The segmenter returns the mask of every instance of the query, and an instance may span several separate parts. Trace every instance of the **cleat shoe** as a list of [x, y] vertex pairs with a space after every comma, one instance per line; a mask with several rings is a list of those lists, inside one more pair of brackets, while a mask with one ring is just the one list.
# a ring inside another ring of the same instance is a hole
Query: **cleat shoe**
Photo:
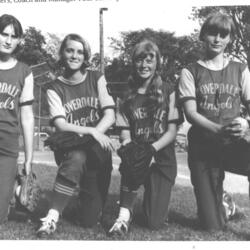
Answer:
[[55, 232], [56, 228], [56, 222], [52, 219], [47, 216], [47, 217], [40, 219], [41, 221], [41, 225], [39, 229], [37, 230], [36, 234], [39, 238], [43, 238], [53, 234]]
[[235, 216], [236, 212], [236, 205], [231, 196], [231, 195], [224, 191], [223, 194], [223, 196], [222, 200], [223, 206], [225, 210], [226, 218], [228, 220], [232, 219]]
[[115, 235], [125, 235], [128, 231], [130, 222], [128, 221], [123, 220], [118, 218], [115, 222], [114, 224], [109, 231], [110, 232], [108, 232], [110, 236]]

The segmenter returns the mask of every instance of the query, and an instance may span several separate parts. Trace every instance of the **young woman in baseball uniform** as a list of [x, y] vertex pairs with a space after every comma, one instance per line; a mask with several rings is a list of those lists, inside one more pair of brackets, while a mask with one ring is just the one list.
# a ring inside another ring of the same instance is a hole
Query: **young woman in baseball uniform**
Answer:
[[100, 148], [106, 156], [100, 162], [97, 157], [89, 153], [83, 148], [73, 149], [68, 152], [55, 152], [55, 158], [59, 168], [54, 187], [52, 205], [46, 217], [41, 219], [41, 225], [36, 234], [41, 237], [54, 233], [59, 217], [74, 195], [78, 195], [78, 201], [76, 214], [78, 223], [85, 227], [90, 227], [96, 224], [100, 218], [110, 182], [112, 166], [110, 151], [113, 149], [112, 142], [105, 133], [115, 121], [115, 115], [114, 111], [115, 105], [112, 97], [108, 94], [104, 75], [96, 71], [88, 70], [90, 55], [90, 49], [88, 44], [82, 37], [77, 34], [69, 34], [64, 38], [59, 51], [60, 59], [60, 63], [63, 68], [63, 74], [48, 86], [47, 91], [47, 97], [50, 111], [51, 121], [57, 130], [62, 131], [72, 131], [82, 135], [91, 135], [100, 143]]
[[16, 53], [23, 34], [23, 30], [19, 21], [13, 16], [5, 14], [0, 17], [0, 143], [0, 223], [3, 223], [7, 219], [9, 207], [9, 203], [12, 197], [13, 193], [15, 179], [17, 172], [17, 161], [19, 146], [20, 124], [23, 134], [24, 142], [25, 160], [24, 164], [27, 175], [31, 170], [33, 146], [34, 119], [32, 107], [33, 99], [33, 77], [30, 68], [25, 64], [18, 61], [15, 57], [15, 53]]
[[[121, 104], [120, 113], [117, 117], [117, 121], [121, 126], [128, 127], [121, 132], [121, 142], [123, 146], [132, 140], [143, 142], [150, 142], [155, 150], [154, 162], [151, 165], [151, 172], [144, 186], [143, 210], [145, 215], [145, 221], [148, 227], [152, 229], [157, 229], [164, 224], [167, 219], [168, 213], [168, 208], [172, 186], [174, 185], [177, 169], [174, 145], [179, 117], [178, 112], [175, 106], [175, 92], [173, 87], [168, 83], [162, 80], [160, 73], [161, 64], [160, 59], [160, 52], [156, 44], [149, 40], [144, 40], [135, 46], [132, 56], [132, 73], [129, 82], [129, 90]], [[109, 231], [110, 234], [121, 234], [126, 233], [133, 216], [133, 212], [138, 190], [130, 190], [127, 184], [129, 181], [123, 173], [121, 176], [120, 205], [119, 214], [114, 224]]]
[[[201, 29], [199, 38], [204, 43], [204, 58], [182, 70], [179, 85], [180, 100], [181, 100], [187, 120], [193, 125], [188, 134], [189, 145], [188, 154], [188, 162], [191, 173], [191, 180], [193, 185], [197, 203], [198, 214], [200, 221], [202, 227], [207, 230], [218, 230], [223, 229], [228, 218], [223, 205], [223, 193], [224, 167], [232, 163], [240, 165], [239, 161], [242, 157], [237, 156], [237, 152], [225, 153], [226, 147], [226, 143], [231, 141], [237, 143], [243, 135], [248, 126], [243, 129], [235, 119], [240, 116], [240, 107], [241, 103], [245, 105], [249, 112], [250, 105], [250, 77], [247, 65], [230, 60], [225, 54], [228, 45], [233, 41], [235, 33], [235, 27], [231, 18], [225, 14], [215, 13], [208, 17]], [[235, 147], [239, 154], [239, 147]]]

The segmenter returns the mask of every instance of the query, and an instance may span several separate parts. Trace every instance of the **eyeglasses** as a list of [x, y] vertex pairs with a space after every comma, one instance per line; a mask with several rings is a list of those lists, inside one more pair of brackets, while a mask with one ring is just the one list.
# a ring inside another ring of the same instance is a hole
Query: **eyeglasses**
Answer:
[[142, 64], [144, 62], [147, 64], [152, 64], [155, 60], [156, 56], [155, 58], [155, 55], [150, 53], [150, 54], [145, 55], [141, 55], [136, 58], [135, 61], [137, 64]]

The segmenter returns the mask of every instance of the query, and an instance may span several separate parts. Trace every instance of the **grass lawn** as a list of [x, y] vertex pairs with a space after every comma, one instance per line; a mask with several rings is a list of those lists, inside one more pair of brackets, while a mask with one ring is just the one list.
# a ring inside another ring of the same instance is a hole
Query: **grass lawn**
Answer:
[[[175, 185], [172, 194], [168, 223], [159, 230], [155, 231], [151, 231], [143, 227], [143, 220], [141, 214], [141, 202], [143, 189], [140, 190], [139, 198], [136, 207], [136, 211], [133, 223], [131, 225], [128, 235], [118, 238], [108, 237], [106, 233], [107, 230], [115, 218], [118, 210], [119, 190], [120, 179], [117, 170], [114, 170], [108, 198], [104, 213], [105, 215], [103, 219], [104, 223], [103, 226], [99, 225], [91, 229], [85, 229], [71, 223], [63, 219], [59, 222], [57, 231], [50, 240], [104, 240], [108, 241], [125, 240], [150, 241], [243, 241], [250, 240], [250, 224], [249, 220], [250, 212], [249, 199], [247, 194], [234, 194], [234, 198], [236, 202], [244, 212], [244, 216], [240, 216], [232, 221], [228, 222], [228, 228], [223, 232], [205, 232], [200, 229], [196, 214], [196, 206], [192, 188], [189, 186]], [[1, 231], [0, 235], [0, 239], [11, 240], [37, 240], [35, 233], [38, 225], [36, 221], [24, 222], [11, 221], [0, 226]], [[43, 165], [34, 165], [34, 171], [38, 178], [42, 189], [47, 193], [52, 189], [53, 183], [56, 173], [56, 168]], [[37, 218], [46, 212], [47, 202], [41, 202], [38, 211]]]

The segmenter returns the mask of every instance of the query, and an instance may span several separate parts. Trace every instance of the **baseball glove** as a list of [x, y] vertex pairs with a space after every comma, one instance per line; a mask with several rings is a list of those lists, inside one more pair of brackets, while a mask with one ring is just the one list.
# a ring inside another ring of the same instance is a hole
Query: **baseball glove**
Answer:
[[41, 194], [41, 190], [36, 179], [36, 175], [33, 173], [31, 173], [27, 175], [24, 170], [19, 174], [17, 176], [17, 183], [16, 194], [16, 198], [23, 207], [25, 207], [28, 211], [33, 212], [37, 206], [38, 201], [40, 198]]
[[57, 131], [48, 138], [44, 143], [45, 146], [49, 146], [53, 151], [61, 150], [59, 151], [66, 151], [70, 149], [84, 145], [86, 145], [94, 142], [95, 141], [93, 137], [90, 135], [79, 136], [77, 133], [69, 131]]
[[55, 153], [57, 151], [62, 152], [66, 152], [73, 149], [78, 148], [83, 148], [90, 154], [92, 154], [93, 158], [99, 163], [97, 164], [102, 164], [110, 159], [110, 152], [107, 152], [109, 151], [103, 149], [99, 143], [90, 135], [79, 136], [77, 133], [69, 131], [57, 131], [48, 138], [44, 143], [45, 146], [49, 146]]
[[223, 145], [221, 157], [222, 157], [222, 163], [225, 171], [231, 172], [237, 174], [246, 176], [250, 176], [250, 130], [248, 129], [242, 138], [232, 142]]
[[122, 162], [119, 169], [122, 175], [126, 176], [128, 188], [131, 190], [135, 190], [139, 188], [144, 183], [150, 172], [150, 164], [152, 160], [155, 153], [155, 151], [154, 147], [150, 144], [145, 142], [141, 143], [138, 143], [134, 141], [131, 141], [131, 142], [125, 145], [120, 147], [117, 152], [120, 157]]

